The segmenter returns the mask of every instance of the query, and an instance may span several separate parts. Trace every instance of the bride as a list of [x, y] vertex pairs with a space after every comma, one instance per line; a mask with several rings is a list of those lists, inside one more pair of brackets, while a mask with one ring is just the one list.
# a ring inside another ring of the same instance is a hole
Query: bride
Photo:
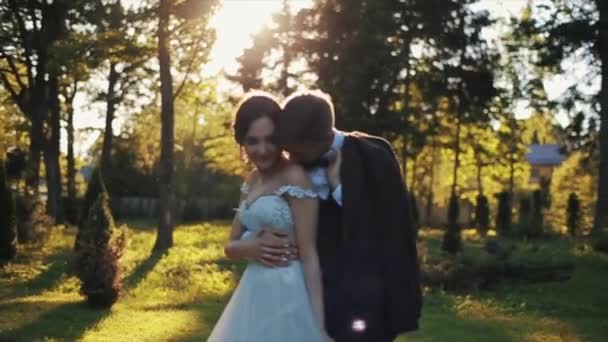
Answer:
[[277, 101], [269, 94], [262, 92], [253, 92], [244, 97], [237, 110], [234, 125], [235, 140], [244, 150], [247, 158], [255, 167], [241, 188], [241, 202], [233, 222], [229, 243], [225, 246], [228, 257], [239, 258], [232, 246], [264, 228], [270, 228], [294, 237], [298, 247], [299, 259], [291, 262], [288, 267], [269, 267], [254, 261], [250, 262], [222, 315], [208, 338], [208, 342], [275, 342], [294, 341], [311, 342], [331, 341], [324, 328], [323, 292], [316, 243], [318, 208], [318, 198], [305, 171], [299, 166], [286, 159], [274, 140], [274, 122], [281, 109]]

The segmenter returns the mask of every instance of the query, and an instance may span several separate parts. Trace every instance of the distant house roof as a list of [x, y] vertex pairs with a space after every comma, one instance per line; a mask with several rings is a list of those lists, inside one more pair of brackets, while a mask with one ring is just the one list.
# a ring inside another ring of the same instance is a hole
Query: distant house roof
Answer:
[[559, 145], [555, 144], [532, 144], [528, 146], [530, 150], [526, 156], [527, 161], [532, 165], [558, 165], [562, 163], [566, 157], [560, 151]]

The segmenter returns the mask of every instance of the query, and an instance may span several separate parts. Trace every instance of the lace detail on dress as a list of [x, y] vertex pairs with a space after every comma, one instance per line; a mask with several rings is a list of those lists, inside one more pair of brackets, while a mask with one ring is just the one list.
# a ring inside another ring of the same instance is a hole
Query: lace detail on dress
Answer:
[[285, 185], [278, 188], [274, 193], [280, 196], [286, 194], [293, 197], [295, 197], [300, 199], [305, 198], [318, 198], [318, 194], [314, 190], [306, 189], [296, 185]]
[[241, 187], [240, 189], [241, 193], [246, 195], [249, 194], [250, 190], [250, 186], [246, 183], [244, 182]]

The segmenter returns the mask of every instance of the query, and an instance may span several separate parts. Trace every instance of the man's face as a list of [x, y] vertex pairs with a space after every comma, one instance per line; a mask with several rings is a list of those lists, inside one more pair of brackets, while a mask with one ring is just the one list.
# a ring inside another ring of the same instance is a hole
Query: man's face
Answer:
[[289, 154], [290, 159], [296, 162], [309, 162], [321, 158], [327, 151], [329, 147], [326, 142], [310, 142], [306, 143], [292, 144], [284, 146], [284, 148]]

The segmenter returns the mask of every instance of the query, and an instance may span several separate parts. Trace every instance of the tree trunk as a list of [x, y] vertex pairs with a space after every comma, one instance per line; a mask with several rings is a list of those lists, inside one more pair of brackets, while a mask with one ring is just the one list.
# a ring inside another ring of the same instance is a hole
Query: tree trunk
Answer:
[[113, 124], [116, 103], [115, 88], [119, 75], [116, 70], [116, 66], [114, 62], [110, 62], [110, 69], [108, 79], [108, 85], [106, 97], [106, 116], [101, 158], [102, 174], [109, 174], [108, 170], [111, 166], [111, 152], [113, 133], [112, 122]]
[[409, 47], [411, 42], [408, 39], [404, 45], [405, 49], [403, 58], [406, 62], [405, 69], [406, 74], [405, 78], [405, 82], [403, 112], [404, 124], [403, 143], [402, 156], [403, 162], [402, 167], [402, 171], [404, 183], [407, 183], [407, 161], [408, 153], [407, 149], [408, 135], [408, 130], [412, 127], [409, 127], [409, 117], [410, 95], [410, 87], [411, 83], [410, 70], [410, 51]]
[[44, 156], [46, 173], [47, 189], [47, 213], [54, 218], [56, 223], [62, 223], [61, 188], [61, 173], [59, 160], [60, 154], [60, 118], [59, 89], [57, 75], [53, 74], [49, 78], [48, 88], [49, 90], [49, 104], [48, 108], [50, 113], [49, 120], [50, 135], [45, 149]]
[[509, 195], [511, 200], [513, 199], [514, 191], [514, 180], [515, 166], [516, 160], [513, 156], [514, 152], [512, 150], [511, 155], [509, 161], [510, 165], [510, 169], [509, 188]]
[[[67, 116], [68, 114], [67, 121], [67, 201], [66, 205], [68, 209], [69, 215], [68, 220], [73, 224], [77, 223], [76, 196], [76, 192], [75, 179], [76, 175], [74, 151], [74, 110], [71, 101], [68, 103]], [[76, 87], [74, 87], [74, 92], [76, 91]]]
[[483, 165], [481, 161], [479, 160], [477, 160], [477, 180], [478, 194], [481, 195], [483, 194], [482, 172]]
[[608, 229], [608, 3], [604, 0], [595, 0], [600, 13], [599, 28], [599, 51], [602, 67], [602, 80], [600, 94], [600, 126], [599, 139], [600, 161], [600, 167], [598, 181], [598, 194], [594, 220], [593, 231], [597, 232]]
[[28, 195], [33, 193], [36, 197], [39, 193], [40, 175], [40, 163], [44, 137], [43, 134], [43, 121], [42, 123], [43, 116], [38, 112], [42, 109], [35, 109], [33, 113], [29, 116], [31, 122], [29, 136], [30, 134], [30, 140], [25, 178], [26, 180], [26, 188]]
[[30, 86], [29, 93], [28, 103], [30, 122], [30, 140], [29, 153], [26, 170], [26, 187], [28, 193], [32, 193], [37, 197], [39, 193], [40, 175], [40, 164], [45, 137], [44, 136], [44, 123], [47, 113], [47, 99], [46, 95], [47, 85], [45, 80], [47, 59], [45, 54], [41, 52], [39, 56], [38, 64], [36, 66], [36, 75], [34, 84]]
[[416, 177], [417, 160], [417, 156], [413, 156], [412, 161], [412, 171], [411, 176], [410, 187], [407, 188], [411, 190], [410, 191], [411, 193], [415, 193]]
[[402, 163], [401, 162], [402, 171], [401, 169], [403, 179], [405, 184], [407, 177], [407, 160], [408, 156], [407, 149], [407, 135], [404, 131], [403, 136], [403, 143], [401, 151]]
[[429, 182], [429, 187], [427, 199], [426, 212], [426, 225], [430, 227], [431, 221], [433, 202], [433, 189], [434, 185], [435, 167], [437, 153], [436, 152], [436, 141], [433, 137], [432, 143], [432, 147], [431, 157], [432, 155]]
[[159, 221], [157, 239], [153, 250], [165, 250], [169, 248], [173, 245], [173, 235], [174, 213], [173, 207], [175, 202], [174, 195], [173, 166], [174, 154], [173, 156], [174, 140], [174, 117], [173, 96], [172, 77], [170, 69], [171, 63], [168, 44], [169, 44], [169, 32], [168, 28], [170, 16], [170, 0], [160, 0], [159, 15], [158, 40], [158, 49], [160, 69], [161, 89], [161, 153], [159, 165], [159, 190], [160, 194], [159, 207]]
[[456, 196], [456, 189], [458, 181], [458, 171], [460, 164], [460, 142], [461, 122], [461, 118], [463, 107], [462, 102], [463, 104], [463, 99], [460, 97], [457, 111], [457, 126], [454, 146], [454, 150], [455, 156], [453, 170], [453, 181], [451, 191], [452, 196]]

